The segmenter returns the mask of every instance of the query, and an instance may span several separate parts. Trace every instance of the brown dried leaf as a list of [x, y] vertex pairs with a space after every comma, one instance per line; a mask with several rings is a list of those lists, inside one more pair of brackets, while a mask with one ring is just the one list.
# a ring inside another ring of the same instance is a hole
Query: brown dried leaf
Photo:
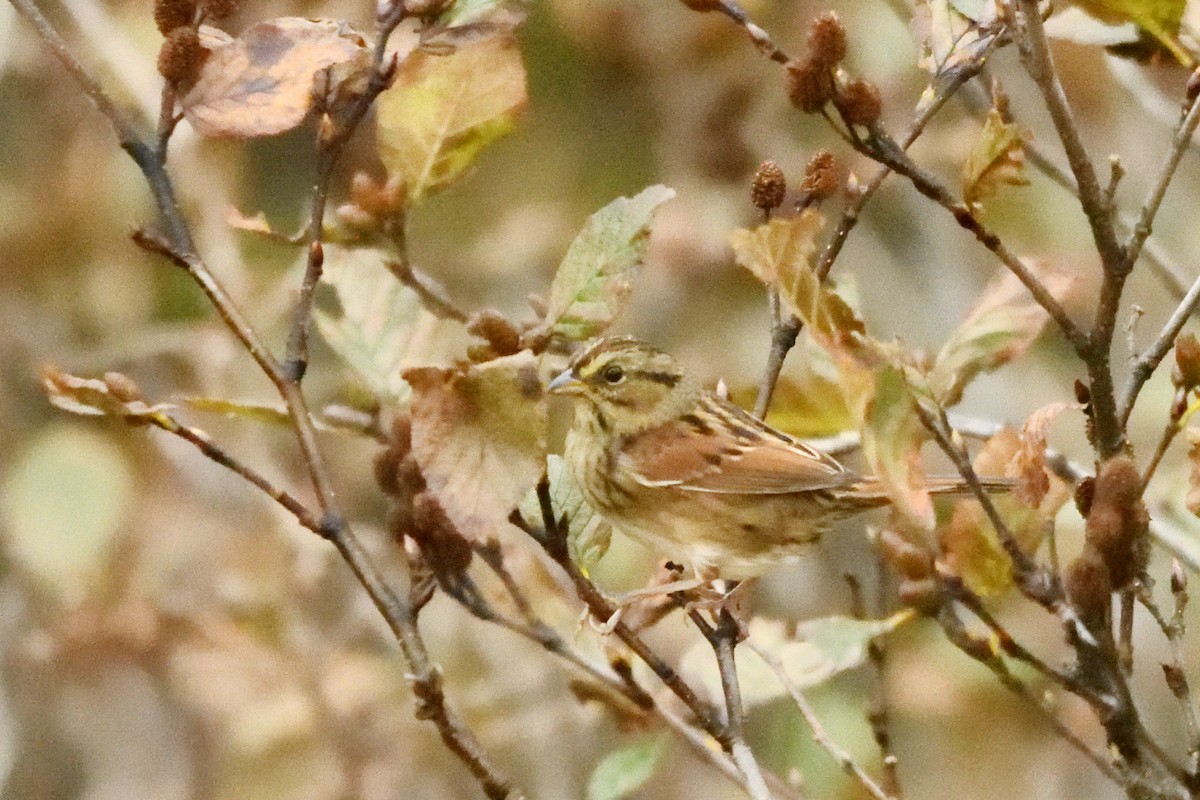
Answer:
[[342, 22], [283, 17], [257, 23], [225, 43], [215, 42], [194, 86], [180, 102], [185, 115], [197, 132], [204, 136], [242, 138], [275, 135], [299, 126], [314, 106], [314, 92], [319, 88], [322, 98], [346, 85], [357, 86], [370, 70], [369, 52], [362, 37]]
[[1024, 154], [1022, 133], [1019, 127], [1004, 120], [999, 110], [992, 108], [989, 112], [980, 134], [962, 167], [962, 183], [964, 200], [968, 205], [977, 206], [983, 199], [992, 195], [1003, 185], [1023, 186], [1030, 183], [1024, 172]]
[[148, 405], [138, 394], [133, 383], [119, 373], [110, 373], [103, 379], [83, 378], [61, 371], [53, 365], [47, 365], [42, 368], [42, 384], [51, 403], [58, 408], [77, 414], [88, 416], [107, 416], [134, 422], [150, 422], [165, 417], [165, 412], [174, 407], [167, 404]]
[[[1008, 589], [1012, 584], [1011, 562], [981, 505], [974, 498], [965, 498], [956, 503], [950, 522], [939, 531], [944, 563], [975, 592], [984, 596], [995, 595]], [[1032, 507], [1011, 495], [992, 495], [992, 501], [1021, 550], [1031, 555], [1036, 552], [1053, 522], [1053, 517], [1070, 498], [1070, 489], [1061, 481], [1052, 478], [1039, 506]], [[995, 477], [1005, 474], [1012, 463], [1021, 456], [1023, 441], [1014, 429], [1006, 428], [987, 441], [976, 457], [974, 467], [978, 475]]]
[[461, 534], [475, 540], [492, 535], [545, 471], [546, 410], [536, 360], [529, 350], [469, 367], [450, 369], [426, 367], [405, 370], [403, 377], [412, 386], [412, 450], [429, 487]]
[[1030, 507], [1039, 507], [1050, 489], [1050, 479], [1046, 469], [1046, 452], [1048, 427], [1058, 415], [1069, 409], [1080, 409], [1079, 404], [1059, 402], [1045, 406], [1031, 414], [1024, 424], [1020, 439], [1020, 447], [1012, 457], [1006, 469], [1006, 475], [1018, 480], [1013, 493], [1016, 498]]
[[[993, 370], [1021, 356], [1039, 335], [1049, 317], [1012, 273], [1005, 271], [989, 284], [961, 324], [939, 351], [929, 377], [930, 389], [942, 404], [948, 406], [958, 402], [966, 385], [979, 374]], [[1043, 267], [1037, 271], [1038, 277], [1056, 299], [1063, 300], [1075, 281], [1072, 277]]]

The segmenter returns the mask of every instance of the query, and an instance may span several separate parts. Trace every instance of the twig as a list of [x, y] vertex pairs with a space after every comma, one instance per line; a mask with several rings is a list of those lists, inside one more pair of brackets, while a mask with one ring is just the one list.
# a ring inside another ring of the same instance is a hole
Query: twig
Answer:
[[845, 772], [853, 777], [877, 800], [895, 800], [894, 796], [890, 795], [854, 760], [852, 756], [833, 741], [826, 732], [822, 723], [800, 689], [791, 678], [778, 658], [749, 641], [745, 645], [768, 665], [789, 694], [812, 731], [813, 740], [831, 756]]
[[1124, 442], [1123, 426], [1119, 422], [1109, 357], [1123, 288], [1131, 266], [1116, 235], [1111, 209], [1106, 202], [1093, 165], [1083, 144], [1053, 62], [1045, 35], [1037, 0], [1019, 0], [1021, 22], [1018, 42], [1025, 69], [1041, 92], [1065, 152], [1079, 192], [1080, 204], [1088, 220], [1103, 269], [1103, 276], [1095, 319], [1085, 348], [1076, 348], [1087, 367], [1091, 392], [1097, 450], [1102, 459], [1110, 457], [1120, 450]]
[[[569, 556], [564, 532], [560, 523], [555, 517], [549, 491], [549, 482], [543, 479], [538, 485], [537, 492], [543, 516], [541, 529], [535, 528], [516, 511], [510, 518], [511, 522], [534, 538], [569, 577], [580, 599], [595, 619], [610, 620], [617, 611], [588, 578], [582, 574]], [[612, 632], [641, 659], [696, 717], [702, 727], [728, 751], [728, 733], [712, 707], [701, 699], [670, 665], [655, 653], [630, 627], [619, 620], [613, 625]]]
[[116, 131], [121, 146], [135, 161], [148, 183], [167, 234], [163, 237], [135, 233], [135, 243], [164, 254], [186, 269], [208, 297], [221, 318], [276, 387], [287, 407], [308, 471], [319, 498], [321, 518], [315, 530], [334, 545], [395, 635], [407, 662], [419, 717], [433, 721], [447, 747], [459, 757], [490, 798], [516, 799], [524, 796], [483, 750], [473, 734], [445, 700], [440, 673], [430, 659], [416, 622], [416, 611], [386, 583], [373, 560], [349, 526], [337, 500], [321, 451], [317, 446], [314, 425], [299, 386], [291, 380], [196, 251], [190, 229], [177, 204], [173, 185], [165, 168], [164, 152], [153, 147], [139, 136], [120, 110], [88, 75], [31, 0], [10, 0], [19, 13], [33, 24], [44, 44], [63, 64]]
[[981, 647], [965, 629], [960, 619], [946, 608], [938, 619], [950, 642], [964, 653], [989, 669], [1004, 687], [1038, 711], [1042, 718], [1056, 734], [1084, 756], [1106, 776], [1118, 785], [1126, 786], [1130, 785], [1125, 776], [1110, 764], [1104, 755], [1092, 749], [1055, 715], [1047, 705], [1042, 694], [1032, 691], [1027, 685], [1011, 674], [1001, 659], [986, 645]]
[[1171, 588], [1174, 599], [1174, 611], [1169, 621], [1165, 618], [1155, 602], [1149, 586], [1140, 583], [1138, 587], [1138, 599], [1156, 621], [1171, 645], [1172, 663], [1162, 665], [1168, 687], [1180, 705], [1188, 733], [1188, 758], [1187, 775], [1194, 780], [1200, 775], [1200, 720], [1186, 675], [1183, 636], [1185, 632], [1184, 611], [1189, 600], [1186, 575], [1178, 561], [1172, 563]]
[[1136, 222], [1125, 246], [1126, 269], [1132, 269], [1140, 254], [1142, 246], [1151, 234], [1154, 219], [1178, 168], [1180, 162], [1192, 139], [1200, 120], [1200, 97], [1197, 97], [1181, 116], [1172, 141], [1156, 179], [1144, 200]]
[[400, 282], [414, 291], [426, 309], [438, 317], [465, 323], [469, 318], [468, 314], [453, 304], [430, 278], [417, 272], [406, 259], [390, 259], [385, 262], [385, 266]]
[[[899, 778], [898, 759], [892, 747], [886, 670], [887, 664], [886, 646], [881, 638], [872, 640], [868, 646], [868, 655], [872, 668], [872, 696], [867, 715], [873, 737], [880, 752], [882, 766], [881, 787], [890, 797], [899, 799], [902, 795]], [[851, 610], [855, 619], [882, 618], [885, 614], [885, 597], [887, 589], [887, 565], [882, 550], [877, 548], [875, 568], [876, 588], [874, 613], [869, 616], [861, 584], [853, 574], [844, 575], [851, 593]]]
[[1128, 420], [1141, 389], [1173, 346], [1176, 338], [1189, 318], [1200, 308], [1200, 279], [1197, 278], [1152, 344], [1135, 360], [1131, 373], [1126, 383], [1119, 410], [1119, 417], [1122, 425], [1126, 424]]
[[[288, 337], [284, 367], [287, 374], [298, 383], [302, 380], [308, 364], [308, 336], [316, 287], [323, 272], [324, 254], [322, 240], [330, 179], [346, 145], [375, 100], [391, 84], [397, 65], [396, 54], [388, 55], [387, 47], [391, 34], [406, 17], [407, 10], [405, 2], [394, 2], [377, 22], [376, 42], [372, 54], [371, 77], [364, 92], [356, 97], [346, 109], [336, 109], [336, 114], [323, 114], [322, 123], [316, 127], [316, 174], [310, 206], [308, 229], [310, 238], [305, 272], [299, 292]], [[330, 96], [330, 69], [323, 72], [326, 90], [321, 96], [321, 103]]]
[[768, 33], [750, 19], [747, 13], [733, 0], [717, 0], [717, 6], [715, 10], [731, 19], [744, 29], [757, 49], [770, 59], [780, 64], [785, 64], [790, 60], [788, 55], [775, 45]]
[[754, 800], [769, 800], [770, 796], [761, 771], [745, 739], [744, 711], [735, 658], [735, 649], [740, 637], [740, 625], [727, 608], [722, 608], [717, 614], [716, 625], [709, 624], [703, 617], [700, 611], [695, 609], [689, 612], [689, 616], [711, 646], [716, 659], [726, 706], [726, 727], [728, 731], [730, 755], [745, 777], [748, 792]]

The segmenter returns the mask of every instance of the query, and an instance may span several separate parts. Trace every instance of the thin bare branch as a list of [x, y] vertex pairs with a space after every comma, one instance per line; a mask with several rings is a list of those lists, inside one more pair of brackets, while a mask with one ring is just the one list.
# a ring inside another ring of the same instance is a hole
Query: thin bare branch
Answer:
[[850, 754], [835, 743], [829, 736], [819, 718], [803, 693], [791, 678], [778, 658], [771, 653], [748, 641], [746, 645], [769, 666], [790, 696], [811, 729], [813, 740], [831, 756], [845, 772], [854, 778], [877, 800], [895, 800], [853, 758]]
[[1151, 234], [1154, 219], [1184, 155], [1200, 122], [1200, 97], [1197, 97], [1181, 116], [1175, 135], [1161, 166], [1157, 177], [1147, 194], [1125, 248], [1126, 269], [1132, 269], [1140, 254], [1142, 247]]
[[1188, 320], [1200, 307], [1200, 278], [1198, 278], [1176, 308], [1152, 344], [1136, 359], [1122, 395], [1119, 416], [1122, 425], [1126, 424], [1142, 388], [1174, 345], [1176, 338]]

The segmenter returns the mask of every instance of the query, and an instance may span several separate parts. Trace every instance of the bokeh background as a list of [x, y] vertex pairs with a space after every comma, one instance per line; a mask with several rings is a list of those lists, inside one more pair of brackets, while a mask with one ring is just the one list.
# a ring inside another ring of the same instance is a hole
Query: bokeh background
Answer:
[[[37, 374], [49, 362], [83, 375], [123, 370], [156, 402], [199, 396], [270, 401], [270, 388], [182, 272], [137, 250], [127, 233], [154, 220], [145, 185], [104, 122], [7, 4], [0, 4], [0, 524], [0, 796], [8, 800], [143, 798], [477, 798], [478, 787], [413, 712], [396, 646], [334, 551], [234, 478], [165, 434], [68, 416], [47, 404]], [[679, 193], [658, 215], [645, 269], [618, 329], [653, 339], [707, 377], [739, 388], [756, 382], [770, 337], [762, 287], [733, 264], [727, 232], [755, 221], [748, 183], [761, 159], [776, 159], [795, 182], [816, 149], [833, 149], [858, 176], [872, 174], [820, 120], [790, 108], [777, 65], [762, 58], [729, 20], [661, 0], [537, 0], [520, 30], [531, 100], [513, 135], [487, 149], [469, 176], [411, 213], [412, 260], [443, 283], [459, 305], [523, 316], [528, 293], [544, 293], [559, 259], [588, 214], [614, 198], [662, 182]], [[1056, 798], [1122, 795], [986, 671], [918, 622], [892, 638], [887, 679], [901, 779], [910, 798]], [[630, 728], [569, 692], [571, 673], [529, 643], [472, 619], [443, 597], [423, 613], [422, 626], [454, 703], [532, 798], [578, 798], [603, 755], [655, 732]], [[283, 231], [301, 226], [312, 176], [311, 129], [252, 143], [201, 140], [183, 123], [172, 145], [172, 169], [204, 254], [268, 340], [281, 347], [299, 264], [296, 252], [237, 232], [225, 224], [229, 208], [265, 215]], [[834, 270], [878, 337], [935, 350], [999, 266], [990, 254], [902, 180], [890, 179], [865, 213]], [[1120, 155], [1127, 174], [1115, 197], [1135, 210], [1167, 145], [1186, 74], [1176, 66], [1116, 61], [1097, 47], [1060, 42], [1054, 51], [1092, 156]], [[851, 40], [849, 66], [881, 87], [888, 126], [903, 129], [926, 83], [908, 22], [891, 2], [752, 1], [746, 7], [787, 52], [801, 51], [806, 20], [831, 6], [841, 12]], [[44, 4], [90, 70], [129, 105], [157, 113], [156, 33], [147, 1], [64, 0]], [[1078, 276], [1069, 310], [1086, 321], [1094, 301], [1098, 267], [1078, 204], [1031, 169], [1029, 187], [1002, 190], [985, 214], [1013, 248]], [[766, 613], [796, 619], [848, 611], [847, 571], [871, 582], [874, 561], [860, 523], [814, 548], [810, 559], [765, 581], [756, 600]], [[1059, 338], [1048, 334], [1023, 361], [975, 383], [963, 409], [980, 418], [1017, 422], [1047, 403], [1069, 400], [1080, 370]], [[772, 770], [800, 778], [813, 798], [860, 797], [785, 702], [751, 712], [752, 743]], [[324, 440], [343, 500], [390, 570], [403, 570], [382, 533], [385, 504], [371, 477], [372, 444], [332, 433]], [[303, 468], [285, 430], [184, 409], [179, 412], [245, 459], [304, 495]], [[1162, 636], [1139, 615], [1134, 686], [1149, 726], [1176, 758], [1184, 756], [1183, 720], [1161, 680]], [[1154, 235], [1187, 279], [1199, 273], [1198, 161], [1189, 153], [1160, 215]], [[854, 672], [817, 689], [812, 698], [833, 736], [873, 770], [878, 762], [864, 714], [870, 681]], [[636, 798], [737, 797], [740, 793], [678, 743], [668, 743], [662, 767]], [[954, 184], [979, 122], [953, 102], [912, 150], [919, 161]], [[1062, 162], [1036, 94], [1007, 50], [992, 63], [1033, 141]], [[1176, 301], [1152, 271], [1139, 269], [1128, 291], [1134, 348], [1150, 340]], [[277, 15], [344, 18], [368, 30], [369, 2], [248, 2], [227, 27]], [[1180, 547], [1193, 547], [1194, 522], [1178, 511], [1187, 472], [1178, 446], [1149, 499]], [[1000, 599], [996, 608], [1020, 636], [1052, 662], [1066, 656], [1055, 621]], [[638, 547], [619, 541], [596, 572], [600, 584], [623, 589], [643, 581], [654, 565]], [[1145, 392], [1133, 427], [1135, 447], [1144, 459], [1166, 418], [1170, 385], [1160, 373]], [[305, 386], [318, 405], [351, 396], [350, 375], [321, 347]], [[1091, 746], [1102, 745], [1101, 731], [1082, 702], [1064, 700], [1055, 712]], [[1079, 418], [1067, 416], [1053, 428], [1052, 445], [1087, 462]], [[579, 608], [555, 595], [546, 577], [542, 611], [571, 636]], [[688, 648], [695, 633], [672, 617], [652, 637], [673, 658]], [[334, 189], [342, 197], [350, 168], [380, 173], [365, 129]], [[1081, 523], [1070, 507], [1060, 515], [1061, 549], [1076, 553]], [[1130, 349], [1121, 335], [1113, 359], [1120, 365]], [[1152, 562], [1159, 575], [1170, 557], [1159, 548]]]

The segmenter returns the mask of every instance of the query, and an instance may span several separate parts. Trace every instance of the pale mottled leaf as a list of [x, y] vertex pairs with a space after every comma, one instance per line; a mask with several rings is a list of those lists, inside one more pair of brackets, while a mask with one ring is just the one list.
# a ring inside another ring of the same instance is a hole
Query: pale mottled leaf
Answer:
[[666, 745], [666, 739], [662, 736], [645, 736], [609, 752], [597, 765], [589, 779], [587, 789], [587, 800], [622, 800], [629, 797], [651, 777], [657, 769]]
[[[975, 592], [983, 596], [992, 596], [1008, 590], [1013, 584], [1011, 561], [982, 507], [975, 498], [967, 497], [956, 502], [950, 521], [939, 532], [944, 564]], [[1054, 516], [1071, 497], [1071, 491], [1062, 481], [1048, 482], [1047, 490], [1037, 505], [1030, 505], [1013, 495], [992, 494], [992, 503], [1022, 551], [1032, 556], [1037, 551], [1052, 525]], [[1011, 474], [1025, 444], [1016, 430], [1005, 428], [988, 440], [976, 456], [973, 466], [978, 475], [994, 477]]]
[[995, 194], [1002, 185], [1024, 186], [1030, 183], [1024, 171], [1024, 151], [1022, 133], [1019, 126], [1005, 121], [999, 111], [994, 108], [989, 111], [981, 132], [962, 167], [962, 185], [964, 202], [970, 205], [979, 205], [982, 200]]
[[103, 577], [134, 490], [133, 474], [123, 452], [103, 436], [74, 425], [58, 425], [47, 429], [13, 457], [0, 481], [0, 534], [4, 539], [4, 551], [13, 566], [32, 576], [66, 604], [77, 602]]
[[[888, 634], [913, 617], [913, 612], [905, 610], [883, 620], [861, 620], [839, 615], [801, 622], [790, 636], [791, 625], [781, 621], [758, 616], [749, 620], [747, 644], [736, 651], [735, 658], [743, 702], [748, 708], [772, 701], [787, 694], [771, 663], [777, 664], [792, 683], [799, 689], [811, 688], [860, 665], [866, 660], [870, 643], [876, 638]], [[720, 675], [710, 646], [702, 641], [690, 647], [681, 660], [680, 672], [691, 683], [704, 689], [709, 699], [716, 704], [724, 703]]]
[[431, 491], [460, 532], [468, 538], [481, 539], [491, 536], [540, 478], [545, 468], [546, 411], [536, 360], [529, 350], [517, 354], [460, 368], [446, 369], [423, 367], [405, 370], [404, 378], [412, 387], [412, 451]]
[[1014, 490], [1015, 497], [1023, 503], [1034, 508], [1039, 507], [1048, 493], [1051, 485], [1046, 465], [1046, 452], [1049, 425], [1064, 411], [1081, 408], [1077, 403], [1055, 402], [1033, 412], [1024, 423], [1021, 434], [1021, 445], [1008, 464], [1007, 475], [1018, 480]]
[[[1048, 320], [1048, 315], [1013, 274], [1006, 270], [989, 284], [958, 328], [941, 348], [929, 376], [930, 390], [944, 406], [954, 405], [961, 400], [963, 389], [975, 377], [981, 373], [993, 370], [1021, 356], [1038, 336]], [[1061, 301], [1074, 283], [1070, 276], [1044, 268], [1037, 271], [1039, 278], [1053, 296]]]
[[463, 44], [446, 56], [414, 51], [400, 66], [393, 86], [381, 94], [377, 102], [377, 132], [380, 156], [390, 175], [403, 178], [411, 201], [454, 181], [471, 165], [482, 148], [512, 129], [517, 114], [527, 102], [526, 75], [517, 41], [511, 32], [502, 32], [484, 39]]
[[321, 281], [335, 290], [339, 308], [333, 311], [318, 307], [314, 313], [317, 329], [329, 345], [339, 354], [383, 404], [397, 404], [406, 401], [410, 392], [400, 373], [406, 367], [434, 361], [444, 352], [451, 352], [450, 341], [466, 338], [461, 325], [452, 321], [440, 319], [425, 309], [414, 292], [402, 284], [383, 266], [383, 256], [372, 251], [326, 248], [326, 265]]
[[244, 138], [274, 135], [298, 126], [313, 108], [315, 95], [324, 96], [342, 86], [359, 85], [370, 72], [369, 53], [361, 36], [339, 21], [284, 17], [260, 22], [244, 30], [238, 37], [213, 46], [194, 85], [179, 102], [185, 116], [197, 132], [204, 136]]
[[658, 206], [675, 196], [674, 190], [654, 184], [631, 198], [618, 198], [592, 215], [570, 246], [553, 280], [541, 331], [574, 340], [584, 340], [597, 335], [607, 328], [623, 308], [630, 292], [635, 271], [640, 265], [648, 243], [651, 221]]
[[994, 20], [996, 11], [994, 2], [979, 2], [975, 0], [917, 0], [912, 23], [912, 32], [920, 51], [918, 64], [932, 75], [945, 74], [972, 60], [989, 45], [991, 35], [982, 33], [980, 26]]

